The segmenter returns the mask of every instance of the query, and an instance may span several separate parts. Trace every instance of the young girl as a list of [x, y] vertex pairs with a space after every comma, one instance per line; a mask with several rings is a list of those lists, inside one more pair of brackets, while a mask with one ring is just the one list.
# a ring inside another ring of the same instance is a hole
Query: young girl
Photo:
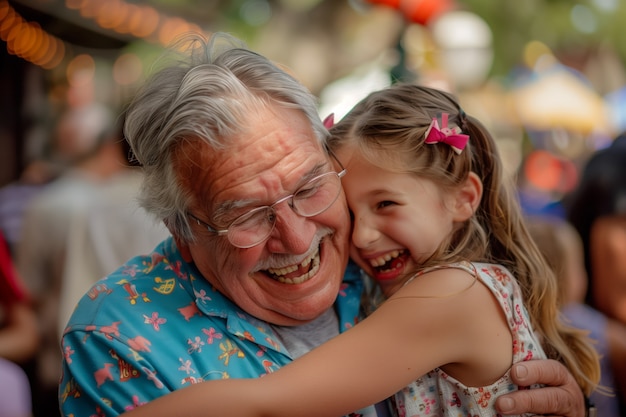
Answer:
[[499, 395], [518, 389], [508, 376], [512, 363], [538, 358], [553, 357], [565, 363], [588, 396], [599, 379], [598, 356], [582, 334], [558, 322], [555, 279], [529, 236], [511, 189], [503, 183], [501, 163], [492, 137], [477, 120], [464, 114], [454, 97], [438, 90], [412, 85], [396, 85], [366, 97], [332, 131], [330, 146], [348, 171], [342, 181], [354, 221], [351, 256], [363, 270], [377, 281], [387, 300], [358, 325], [279, 370], [258, 379], [211, 381], [182, 389], [136, 409], [131, 415], [156, 416], [170, 414], [230, 416], [337, 416], [357, 410], [393, 395], [399, 416], [495, 416], [494, 401]]

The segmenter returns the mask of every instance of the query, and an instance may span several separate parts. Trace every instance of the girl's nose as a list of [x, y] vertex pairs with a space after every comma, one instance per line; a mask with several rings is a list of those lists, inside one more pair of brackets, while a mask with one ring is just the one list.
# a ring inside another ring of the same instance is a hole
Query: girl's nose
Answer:
[[355, 216], [354, 221], [352, 235], [352, 242], [356, 248], [365, 248], [369, 246], [379, 238], [380, 234], [377, 228], [373, 225], [371, 221], [362, 216]]

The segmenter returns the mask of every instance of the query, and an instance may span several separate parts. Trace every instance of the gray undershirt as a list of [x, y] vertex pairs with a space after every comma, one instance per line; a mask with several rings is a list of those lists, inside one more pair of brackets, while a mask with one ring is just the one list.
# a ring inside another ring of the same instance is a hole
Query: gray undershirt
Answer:
[[[339, 320], [333, 308], [330, 308], [318, 318], [306, 324], [295, 326], [282, 326], [272, 325], [280, 340], [284, 345], [293, 359], [303, 355], [312, 349], [334, 337], [339, 334]], [[388, 417], [393, 415], [390, 411], [386, 400], [375, 405], [376, 417]], [[367, 416], [374, 417], [371, 413]]]
[[272, 325], [272, 328], [277, 332], [279, 338], [293, 359], [296, 359], [315, 347], [327, 341], [333, 337], [339, 335], [339, 321], [333, 307], [331, 307], [319, 317], [308, 323], [296, 326], [282, 326]]

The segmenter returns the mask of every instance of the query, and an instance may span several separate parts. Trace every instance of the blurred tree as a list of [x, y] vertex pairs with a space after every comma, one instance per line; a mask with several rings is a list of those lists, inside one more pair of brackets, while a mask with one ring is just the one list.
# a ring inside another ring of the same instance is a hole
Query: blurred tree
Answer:
[[603, 45], [610, 44], [621, 57], [622, 62], [626, 62], [626, 38], [621, 35], [626, 17], [626, 2], [619, 0], [534, 0], [514, 1], [456, 0], [459, 5], [479, 15], [489, 23], [494, 34], [495, 63], [491, 72], [495, 75], [505, 75], [521, 61], [524, 45], [532, 40], [543, 42], [557, 54], [564, 54], [571, 56], [571, 51], [586, 52], [596, 50]]

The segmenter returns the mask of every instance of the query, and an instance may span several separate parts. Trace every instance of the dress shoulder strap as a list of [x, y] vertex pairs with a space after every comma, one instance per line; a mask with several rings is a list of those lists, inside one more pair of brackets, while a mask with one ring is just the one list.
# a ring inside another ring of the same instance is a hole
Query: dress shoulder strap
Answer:
[[423, 296], [398, 296], [391, 299], [414, 298], [437, 298], [455, 296], [469, 289], [478, 281], [479, 277], [478, 272], [474, 264], [463, 260], [462, 262], [439, 265], [423, 269], [407, 280], [403, 285], [403, 287], [410, 283], [416, 278], [432, 271], [444, 269], [460, 269], [466, 271], [474, 278], [471, 284], [467, 287], [458, 291], [444, 295], [432, 296], [425, 295]]
[[459, 262], [441, 265], [432, 266], [419, 271], [406, 281], [403, 285], [404, 286], [410, 283], [416, 278], [425, 274], [436, 270], [447, 269], [460, 269], [465, 271], [476, 278], [478, 275], [476, 268], [473, 264], [467, 261]]

